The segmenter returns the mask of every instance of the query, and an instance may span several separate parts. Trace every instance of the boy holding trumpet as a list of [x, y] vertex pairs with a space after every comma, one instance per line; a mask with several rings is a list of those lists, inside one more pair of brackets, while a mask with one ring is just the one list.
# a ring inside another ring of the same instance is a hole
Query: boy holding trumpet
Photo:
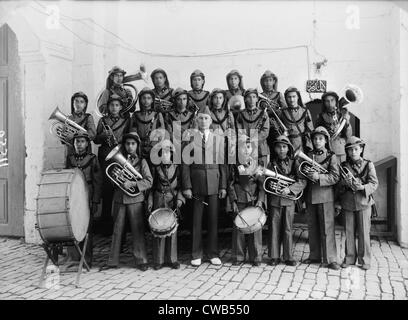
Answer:
[[[344, 261], [341, 266], [344, 268], [356, 263], [356, 254], [358, 259], [358, 262], [363, 270], [369, 270], [371, 259], [370, 234], [370, 228], [371, 206], [375, 203], [372, 195], [378, 187], [378, 181], [374, 164], [370, 161], [363, 158], [365, 143], [359, 138], [353, 136], [346, 142], [345, 149], [347, 156], [346, 161], [342, 162], [340, 167], [342, 178], [337, 187], [339, 200], [335, 207], [337, 211], [343, 210], [345, 215], [346, 229], [346, 255]], [[357, 251], [355, 241], [357, 231], [358, 237], [358, 244]]]

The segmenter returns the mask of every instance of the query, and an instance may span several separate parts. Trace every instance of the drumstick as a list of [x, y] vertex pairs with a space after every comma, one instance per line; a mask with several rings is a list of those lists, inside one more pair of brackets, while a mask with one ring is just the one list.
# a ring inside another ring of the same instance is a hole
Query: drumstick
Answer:
[[249, 227], [251, 226], [246, 222], [246, 220], [242, 218], [242, 217], [239, 213], [238, 211], [237, 216], [239, 216], [242, 221]]
[[205, 202], [197, 197], [193, 195], [192, 194], [192, 198], [203, 203], [204, 205], [208, 206], [208, 204], [209, 203]]

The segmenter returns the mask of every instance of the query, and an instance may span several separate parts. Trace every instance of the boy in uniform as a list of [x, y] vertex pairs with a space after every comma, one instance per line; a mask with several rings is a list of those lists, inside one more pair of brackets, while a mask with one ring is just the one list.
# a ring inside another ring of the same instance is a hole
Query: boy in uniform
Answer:
[[98, 121], [97, 132], [95, 139], [95, 144], [100, 144], [98, 151], [98, 157], [101, 168], [104, 174], [104, 177], [102, 189], [102, 197], [103, 201], [101, 219], [102, 230], [103, 234], [110, 235], [112, 231], [111, 211], [113, 190], [113, 185], [105, 173], [107, 165], [105, 158], [116, 145], [122, 142], [122, 138], [125, 133], [129, 132], [130, 126], [130, 118], [125, 118], [120, 114], [123, 107], [122, 99], [117, 95], [113, 95], [109, 98], [108, 105], [108, 114], [104, 116]]
[[154, 87], [154, 92], [156, 97], [162, 100], [161, 102], [155, 102], [155, 108], [160, 112], [165, 113], [171, 110], [173, 102], [172, 101], [173, 89], [170, 87], [168, 78], [166, 73], [162, 68], [158, 68], [153, 70], [151, 74], [151, 79], [153, 83]]
[[267, 193], [267, 198], [268, 210], [270, 213], [269, 238], [268, 245], [270, 261], [270, 265], [276, 265], [280, 262], [281, 252], [281, 244], [283, 247], [283, 260], [287, 266], [295, 266], [297, 263], [293, 257], [292, 251], [293, 249], [293, 221], [295, 209], [295, 201], [284, 196], [290, 196], [295, 199], [306, 186], [307, 182], [299, 173], [298, 170], [299, 164], [297, 160], [293, 158], [294, 153], [293, 148], [289, 140], [286, 136], [282, 135], [275, 140], [272, 146], [273, 153], [270, 162], [267, 167], [268, 169], [296, 181], [282, 190], [282, 196]]
[[260, 165], [265, 166], [267, 165], [270, 152], [267, 142], [267, 138], [269, 134], [270, 126], [269, 118], [265, 110], [258, 107], [258, 93], [256, 89], [247, 89], [244, 96], [246, 108], [238, 114], [236, 121], [236, 125], [238, 132], [238, 136], [244, 134], [254, 139], [251, 135], [256, 132], [258, 133], [257, 139], [258, 143], [258, 160]]
[[123, 187], [127, 189], [131, 187], [135, 188], [138, 193], [136, 196], [130, 196], [121, 189], [115, 185], [113, 201], [114, 203], [113, 207], [114, 227], [110, 252], [108, 262], [102, 269], [117, 268], [119, 264], [119, 259], [120, 249], [126, 216], [128, 216], [132, 234], [133, 250], [133, 255], [135, 262], [137, 268], [145, 272], [148, 268], [145, 241], [145, 208], [144, 203], [146, 199], [145, 192], [151, 188], [153, 180], [149, 167], [146, 160], [140, 157], [140, 139], [136, 132], [131, 132], [124, 135], [122, 141], [122, 152], [131, 166], [142, 175], [143, 179], [139, 179], [136, 181], [125, 181]]
[[[174, 148], [170, 140], [163, 140], [160, 145], [162, 156], [162, 163], [152, 167], [153, 186], [149, 194], [148, 203], [148, 211], [151, 212], [159, 208], [165, 207], [172, 209], [177, 208], [177, 210], [185, 203], [185, 199], [181, 191], [181, 166], [173, 162], [172, 155]], [[154, 269], [158, 271], [166, 262], [172, 269], [178, 269], [180, 266], [177, 256], [177, 230], [172, 234], [166, 238], [153, 237], [153, 251]]]
[[[89, 135], [83, 132], [74, 134], [73, 142], [75, 150], [74, 153], [68, 156], [66, 162], [66, 169], [79, 168], [83, 173], [88, 186], [89, 204], [91, 214], [88, 229], [88, 237], [87, 246], [85, 254], [85, 258], [90, 268], [92, 266], [93, 248], [93, 216], [97, 211], [101, 196], [102, 179], [103, 175], [96, 155], [88, 151], [88, 147], [90, 143]], [[78, 261], [80, 259], [76, 251], [71, 248], [68, 248], [68, 252], [73, 261]], [[80, 244], [80, 248], [83, 248], [84, 240]]]
[[[346, 155], [344, 145], [345, 147], [346, 142], [352, 135], [352, 128], [350, 124], [350, 116], [346, 109], [343, 115], [339, 110], [339, 97], [334, 91], [330, 91], [323, 94], [321, 99], [324, 107], [323, 112], [318, 115], [316, 122], [316, 126], [322, 126], [326, 128], [330, 135], [331, 139], [331, 146], [332, 150], [337, 156], [338, 163], [345, 161]], [[333, 136], [340, 128], [342, 118], [346, 120], [344, 127], [336, 137]]]
[[[337, 187], [338, 189], [338, 203], [335, 210], [343, 210], [345, 214], [346, 236], [346, 253], [344, 261], [341, 266], [344, 268], [355, 264], [357, 260], [363, 270], [369, 270], [371, 262], [370, 230], [371, 220], [371, 209], [374, 202], [372, 195], [378, 187], [378, 180], [374, 164], [369, 160], [363, 158], [365, 143], [359, 138], [353, 136], [348, 139], [345, 147], [347, 155], [347, 160], [341, 163], [341, 167], [345, 173]], [[356, 237], [358, 237], [358, 246], [356, 251]]]
[[226, 95], [228, 101], [232, 96], [239, 95], [244, 96], [245, 91], [243, 83], [243, 77], [241, 73], [237, 70], [231, 70], [226, 76], [226, 80], [228, 88], [228, 90], [226, 90]]
[[196, 104], [198, 108], [201, 108], [207, 105], [210, 92], [203, 89], [205, 82], [205, 76], [202, 71], [198, 70], [195, 70], [190, 76], [190, 82], [192, 90], [188, 91], [188, 93], [192, 101]]
[[310, 112], [303, 104], [300, 93], [296, 87], [289, 87], [285, 92], [284, 96], [288, 107], [283, 109], [278, 112], [278, 115], [288, 130], [289, 132], [289, 139], [295, 151], [299, 148], [306, 153], [313, 148], [310, 137], [310, 133], [314, 130], [312, 119]]
[[[71, 114], [67, 117], [82, 127], [87, 131], [90, 141], [94, 140], [96, 133], [95, 123], [92, 115], [86, 112], [88, 104], [88, 98], [86, 94], [82, 92], [77, 92], [72, 95], [71, 100]], [[73, 146], [66, 145], [66, 156], [73, 154], [75, 150]], [[92, 148], [91, 143], [88, 143], [87, 150], [90, 154], [92, 152]]]
[[308, 228], [310, 253], [309, 258], [304, 261], [304, 263], [320, 263], [323, 257], [323, 262], [328, 268], [336, 270], [340, 268], [337, 262], [337, 255], [335, 235], [334, 212], [334, 187], [339, 180], [339, 167], [336, 156], [330, 149], [329, 141], [330, 137], [327, 131], [324, 127], [317, 127], [311, 134], [314, 149], [307, 154], [312, 159], [319, 165], [325, 169], [328, 173], [308, 172], [307, 176], [309, 180], [306, 190], [306, 194], [305, 198], [308, 217]]
[[217, 265], [221, 265], [221, 261], [219, 258], [217, 238], [218, 238], [218, 213], [219, 199], [223, 199], [226, 195], [227, 179], [227, 169], [224, 163], [224, 156], [222, 151], [224, 147], [224, 141], [212, 133], [210, 129], [211, 123], [211, 113], [207, 105], [199, 111], [197, 117], [198, 131], [190, 137], [190, 144], [184, 147], [183, 154], [187, 147], [194, 147], [194, 160], [190, 165], [184, 161], [182, 166], [183, 194], [187, 199], [194, 199], [193, 209], [192, 254], [192, 258], [191, 265], [196, 266], [201, 265], [203, 255], [202, 242], [202, 220], [204, 208], [203, 200], [208, 203], [207, 211], [208, 225], [208, 247], [207, 254], [212, 264]]
[[[264, 207], [265, 193], [263, 187], [264, 176], [255, 175], [258, 165], [257, 161], [252, 157], [253, 149], [251, 141], [249, 137], [243, 135], [239, 137], [238, 150], [238, 163], [230, 166], [230, 176], [228, 186], [228, 193], [231, 203], [232, 211], [235, 216], [244, 209], [249, 206], [256, 206], [262, 208]], [[244, 262], [246, 254], [246, 248], [248, 248], [249, 261], [255, 266], [259, 266], [262, 260], [262, 229], [254, 232], [248, 235], [242, 233], [234, 224], [232, 238], [232, 247], [233, 265], [239, 265]]]

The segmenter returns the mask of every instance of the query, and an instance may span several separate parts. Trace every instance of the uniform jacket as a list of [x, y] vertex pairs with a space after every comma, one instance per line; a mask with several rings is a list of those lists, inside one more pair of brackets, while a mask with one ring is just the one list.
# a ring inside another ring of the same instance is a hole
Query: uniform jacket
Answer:
[[210, 93], [210, 92], [205, 90], [197, 91], [191, 90], [187, 92], [189, 96], [192, 100], [200, 109], [207, 105], [208, 105], [208, 101]]
[[239, 95], [244, 96], [245, 92], [245, 90], [243, 90], [240, 88], [239, 88], [234, 92], [233, 92], [228, 89], [224, 92], [226, 92], [226, 100], [228, 101], [231, 97], [235, 95]]
[[142, 158], [148, 158], [152, 147], [156, 142], [150, 140], [150, 135], [153, 130], [160, 128], [164, 128], [164, 122], [163, 115], [157, 111], [153, 111], [153, 109], [148, 110], [144, 110], [136, 111], [132, 116], [132, 122], [131, 127], [133, 128], [129, 131], [136, 131], [141, 139]]
[[116, 139], [118, 144], [122, 143], [122, 138], [124, 134], [129, 132], [131, 122], [130, 119], [126, 119], [122, 117], [120, 117], [116, 120], [109, 116], [104, 116], [99, 120], [96, 132], [97, 132], [94, 143], [101, 144], [98, 150], [98, 157], [102, 164], [104, 162], [106, 157], [113, 148], [114, 146], [110, 147], [108, 146], [106, 138], [103, 137], [102, 134], [104, 130], [102, 122], [110, 126]]
[[[267, 167], [267, 169], [275, 171], [275, 166], [278, 173], [294, 180], [297, 181], [288, 187], [291, 191], [293, 196], [297, 196], [303, 190], [304, 190], [307, 184], [307, 180], [300, 174], [298, 170], [299, 166], [299, 162], [293, 159], [287, 158], [282, 161], [275, 157], [273, 157]], [[268, 202], [268, 206], [278, 207], [287, 206], [295, 206], [295, 201], [267, 193]]]
[[258, 157], [269, 155], [270, 151], [267, 142], [267, 138], [269, 134], [270, 126], [269, 118], [266, 112], [259, 108], [255, 108], [254, 111], [249, 111], [246, 109], [242, 110], [238, 115], [236, 119], [236, 127], [238, 131], [238, 134], [240, 134], [240, 129], [245, 129], [247, 136], [251, 137], [250, 132], [251, 129], [254, 129], [258, 131]]
[[[160, 90], [156, 88], [153, 89], [154, 92], [157, 98], [171, 102], [172, 102], [173, 88], [168, 88], [166, 87]], [[169, 108], [164, 109], [158, 102], [155, 102], [155, 109], [164, 114], [165, 113], [169, 112], [171, 109], [172, 108], [168, 109]]]
[[152, 167], [153, 185], [150, 193], [149, 194], [149, 202], [153, 202], [155, 208], [167, 206], [170, 207], [170, 204], [175, 205], [174, 201], [175, 199], [180, 200], [185, 204], [185, 199], [181, 192], [182, 186], [182, 178], [181, 165], [173, 164], [160, 164]]
[[[316, 127], [321, 126], [325, 127], [330, 135], [331, 137], [336, 131], [340, 124], [341, 114], [338, 112], [333, 115], [325, 112], [319, 114], [316, 123]], [[345, 154], [345, 146], [347, 139], [352, 136], [352, 128], [350, 124], [346, 124], [341, 132], [338, 137], [331, 141], [331, 149], [335, 154], [340, 156]]]
[[[191, 155], [194, 156], [197, 161], [193, 161], [191, 164], [183, 163], [182, 168], [182, 182], [183, 190], [192, 189], [192, 193], [196, 195], [211, 195], [218, 194], [220, 189], [227, 189], [227, 165], [224, 164], [224, 156], [222, 151], [224, 147], [223, 140], [218, 138], [211, 132], [208, 133], [208, 137], [206, 143], [202, 144], [202, 136], [197, 130], [191, 138], [189, 144], [185, 145], [183, 152], [187, 152], [185, 148], [189, 150]], [[201, 152], [201, 157], [195, 153], [197, 152]]]
[[340, 179], [337, 159], [334, 153], [329, 152], [324, 148], [322, 154], [317, 154], [320, 152], [313, 150], [307, 154], [312, 160], [314, 155], [315, 161], [328, 171], [328, 174], [319, 174], [319, 180], [316, 184], [308, 180], [306, 191], [306, 195], [305, 200], [307, 203], [314, 204], [325, 203], [334, 201], [334, 186]]
[[143, 176], [143, 180], [138, 180], [132, 184], [141, 192], [136, 197], [132, 197], [124, 193], [119, 187], [115, 185], [115, 189], [113, 199], [114, 202], [124, 204], [132, 204], [142, 202], [145, 200], [145, 192], [149, 190], [152, 186], [153, 180], [147, 161], [144, 159], [140, 159], [138, 156], [133, 159], [129, 159], [130, 164]]
[[187, 129], [191, 129], [196, 128], [196, 112], [193, 112], [187, 109], [181, 113], [176, 109], [174, 109], [170, 111], [165, 115], [165, 127], [171, 138], [173, 141], [173, 138], [177, 139], [177, 136], [173, 137], [173, 133], [176, 127], [180, 127], [179, 132], [181, 132], [181, 139], [184, 133]]
[[[312, 143], [310, 138], [310, 134], [314, 128], [310, 111], [303, 107], [291, 108], [290, 107], [279, 110], [278, 115], [288, 130], [289, 132], [289, 138], [295, 150], [301, 146], [304, 148], [305, 147], [312, 149]], [[304, 137], [304, 141], [302, 141], [302, 136]], [[298, 126], [300, 130], [299, 133]]]
[[344, 161], [340, 166], [348, 168], [355, 178], [361, 180], [364, 190], [353, 192], [345, 183], [342, 178], [337, 186], [336, 185], [338, 198], [336, 202], [340, 204], [343, 209], [350, 211], [357, 211], [366, 209], [371, 206], [374, 202], [372, 195], [378, 187], [378, 180], [374, 164], [370, 161], [363, 158], [360, 165], [353, 165], [348, 161]]
[[278, 109], [288, 108], [284, 97], [282, 93], [277, 91], [273, 91], [269, 92], [264, 91], [263, 93], [262, 91], [262, 95], [266, 96], [267, 98], [271, 100], [276, 104], [277, 108], [275, 108], [275, 110]]
[[87, 182], [88, 186], [90, 202], [98, 203], [100, 202], [102, 186], [103, 173], [101, 169], [97, 158], [95, 154], [89, 153], [85, 153], [84, 155], [72, 154], [67, 157], [66, 166], [67, 169], [75, 168], [79, 168], [83, 173]]
[[[240, 174], [240, 172], [237, 165], [230, 165], [229, 169], [229, 173], [228, 188], [227, 190], [229, 198], [232, 204], [235, 200], [238, 203], [253, 203], [254, 206], [257, 201], [265, 202], [265, 192], [263, 188], [264, 176], [254, 176], [250, 175], [245, 171]], [[248, 171], [254, 171], [252, 167], [257, 167], [257, 163], [254, 159], [253, 161], [248, 163]]]

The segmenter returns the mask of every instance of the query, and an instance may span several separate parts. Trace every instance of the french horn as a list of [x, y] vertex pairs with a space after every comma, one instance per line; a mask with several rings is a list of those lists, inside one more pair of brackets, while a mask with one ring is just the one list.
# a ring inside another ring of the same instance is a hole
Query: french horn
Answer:
[[56, 108], [50, 116], [48, 120], [56, 120], [51, 124], [50, 131], [51, 133], [59, 138], [62, 143], [72, 146], [73, 137], [75, 133], [82, 132], [86, 133], [88, 131], [73, 121], [68, 118], [64, 113], [63, 114], [57, 106]]
[[110, 153], [106, 156], [105, 161], [115, 161], [106, 168], [106, 174], [111, 180], [114, 183], [123, 191], [129, 196], [134, 197], [141, 193], [136, 187], [125, 188], [124, 184], [126, 181], [135, 182], [138, 180], [143, 179], [142, 175], [130, 164], [120, 150], [120, 146], [119, 145], [112, 149]]

